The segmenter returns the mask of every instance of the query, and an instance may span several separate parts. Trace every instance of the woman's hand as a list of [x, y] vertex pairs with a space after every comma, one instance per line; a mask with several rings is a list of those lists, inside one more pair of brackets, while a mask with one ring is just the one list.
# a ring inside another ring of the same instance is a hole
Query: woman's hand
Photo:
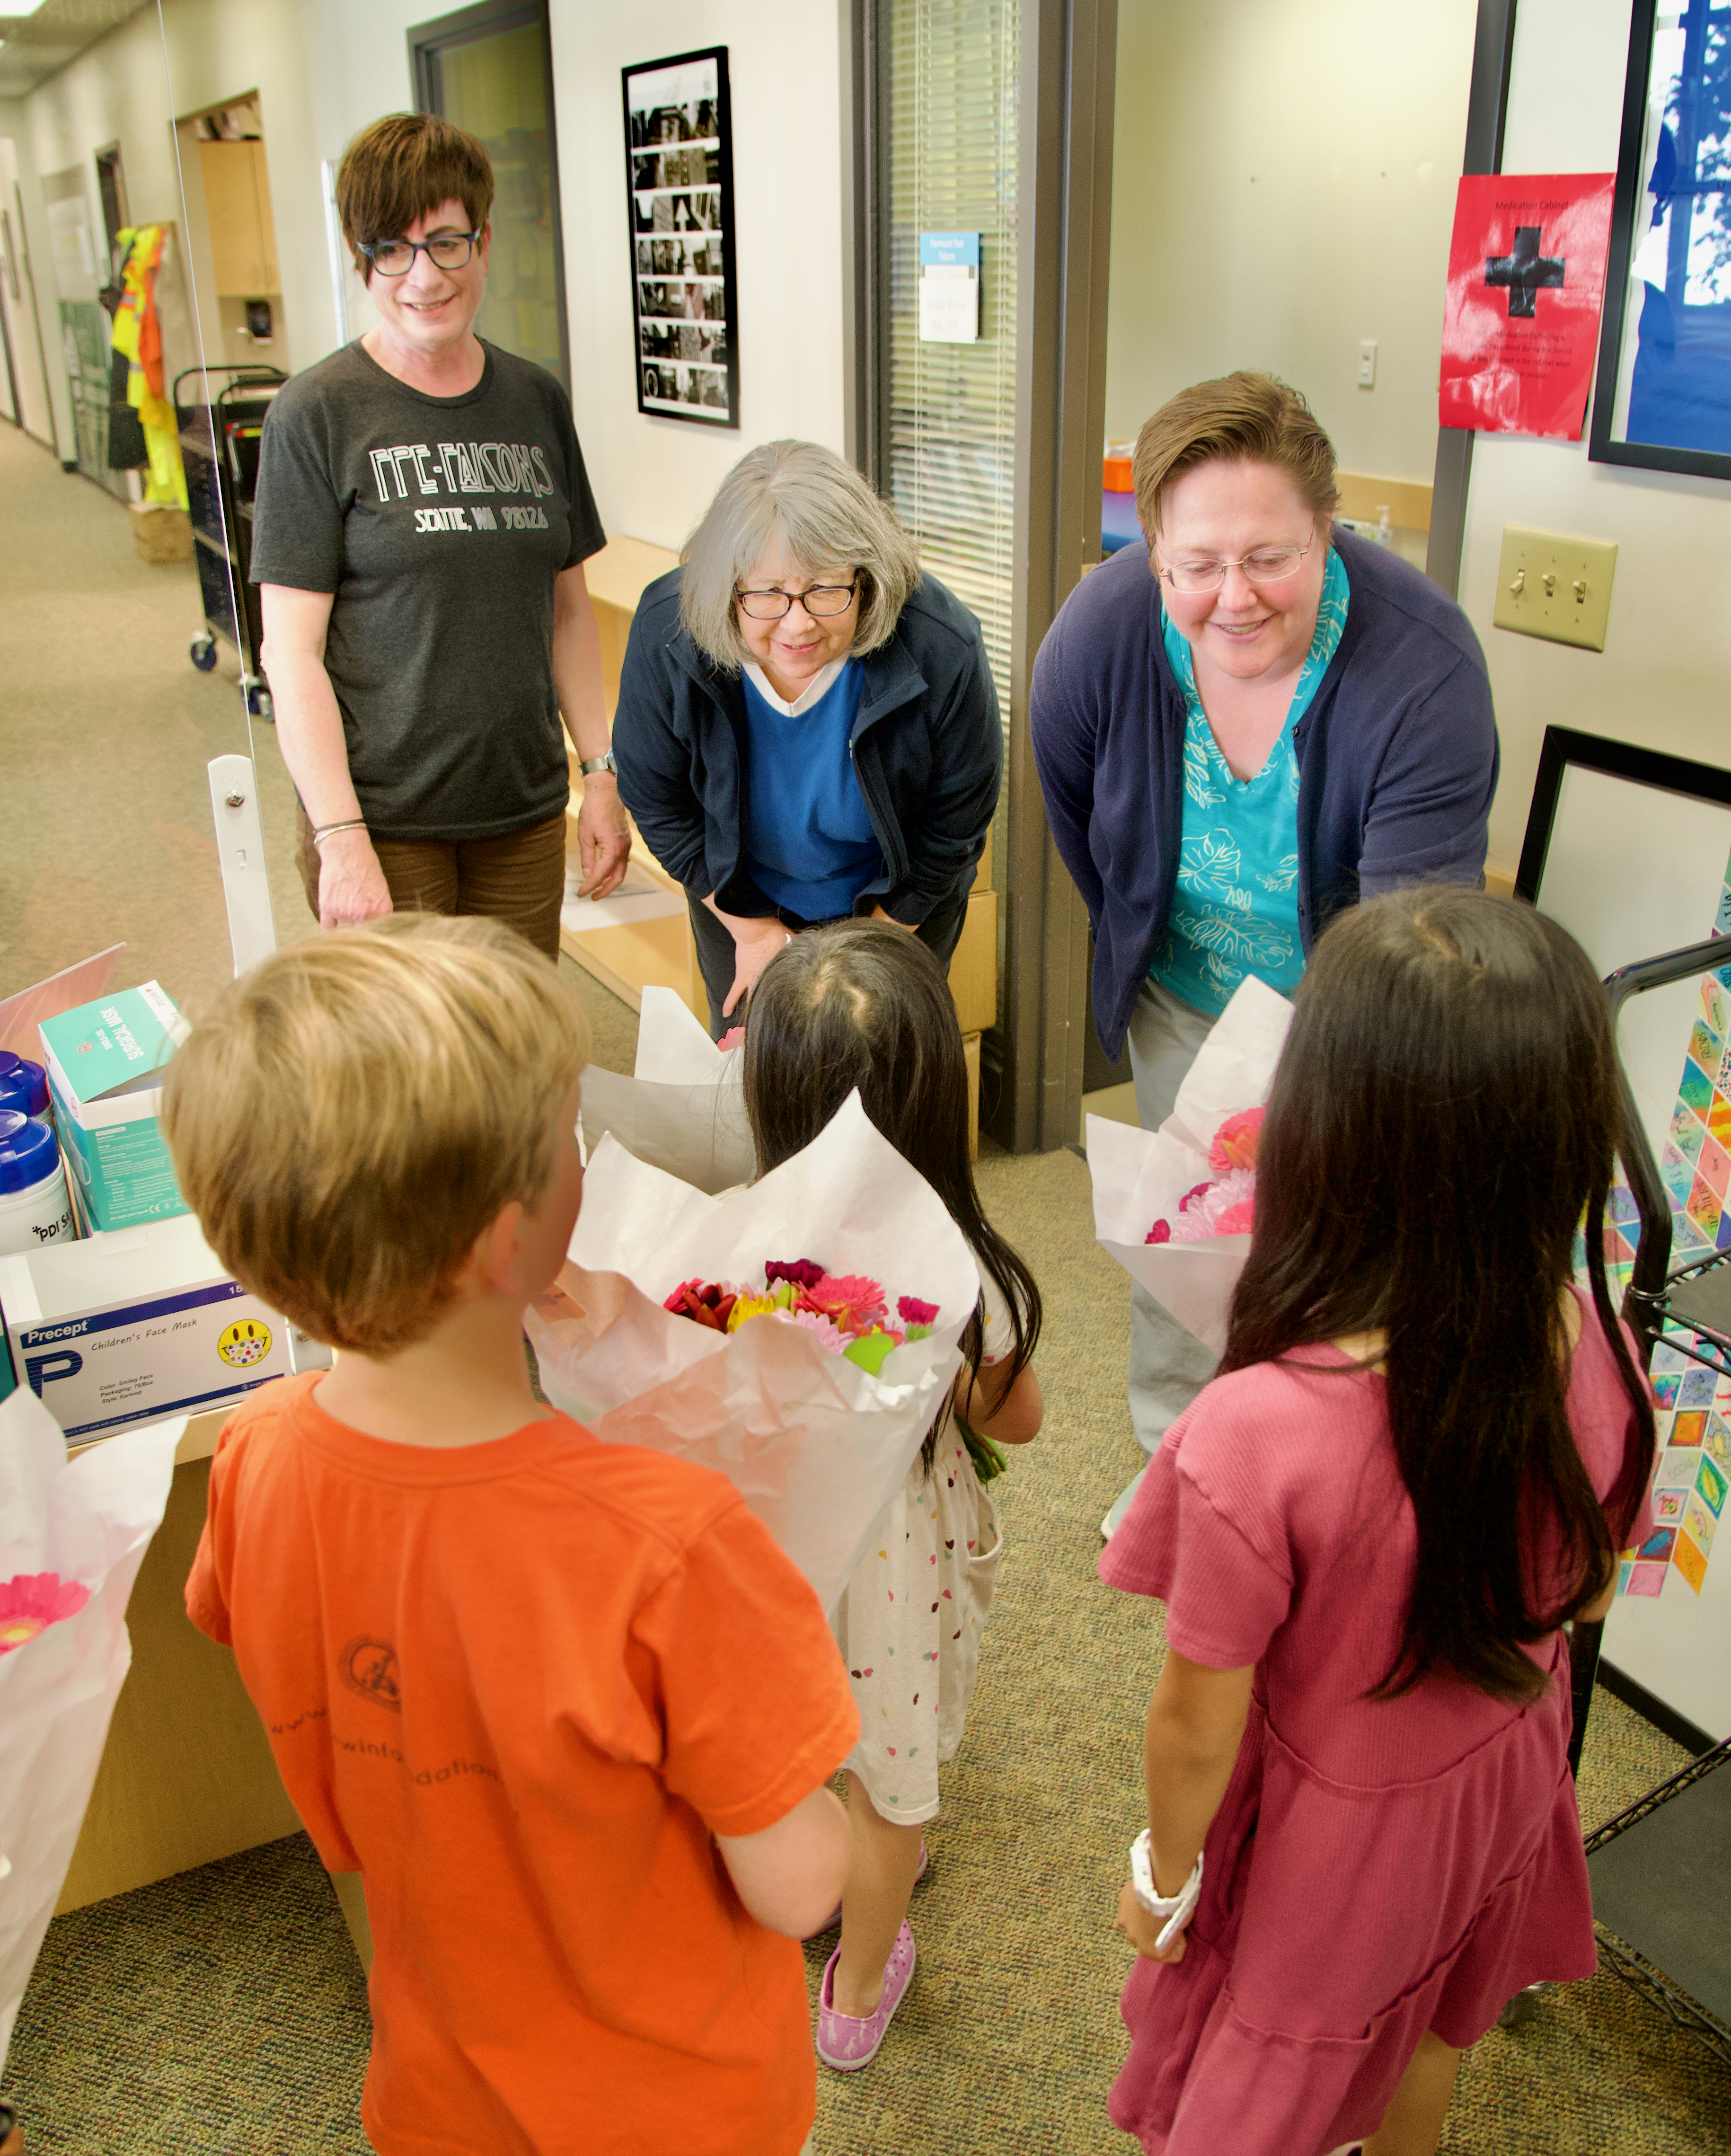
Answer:
[[623, 880], [628, 863], [632, 838], [624, 808], [619, 797], [616, 779], [606, 773], [596, 773], [585, 778], [578, 825], [581, 875], [578, 896], [593, 900], [605, 897]]
[[732, 988], [722, 1007], [722, 1016], [730, 1017], [742, 1002], [769, 962], [792, 940], [791, 932], [780, 920], [773, 916], [758, 919], [723, 916], [735, 939], [736, 968]]
[[320, 847], [319, 916], [321, 927], [326, 930], [361, 923], [393, 912], [391, 896], [368, 833], [359, 829], [331, 834]]
[[1149, 1913], [1138, 1899], [1133, 1886], [1127, 1881], [1121, 1889], [1115, 1925], [1130, 1941], [1139, 1957], [1165, 1964], [1181, 1962], [1186, 1950], [1186, 1934], [1181, 1931], [1163, 1952], [1156, 1943], [1167, 1920]]

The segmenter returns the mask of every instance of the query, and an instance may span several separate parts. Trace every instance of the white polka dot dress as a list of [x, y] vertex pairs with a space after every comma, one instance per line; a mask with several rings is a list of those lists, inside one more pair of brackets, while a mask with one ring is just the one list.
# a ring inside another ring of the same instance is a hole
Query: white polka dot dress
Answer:
[[977, 1671], [979, 1643], [1002, 1547], [995, 1507], [982, 1489], [964, 1444], [952, 1426], [939, 1440], [929, 1474], [917, 1456], [848, 1584], [835, 1618], [835, 1630], [861, 1715], [861, 1737], [845, 1765], [860, 1777], [881, 1815], [911, 1825], [928, 1821], [938, 1812], [938, 1769], [959, 1748]]

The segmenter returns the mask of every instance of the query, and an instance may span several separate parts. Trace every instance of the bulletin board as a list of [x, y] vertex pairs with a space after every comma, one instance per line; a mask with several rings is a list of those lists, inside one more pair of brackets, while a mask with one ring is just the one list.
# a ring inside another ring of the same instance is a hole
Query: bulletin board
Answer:
[[[1547, 729], [1516, 889], [1580, 940], [1600, 974], [1721, 934], [1731, 936], [1731, 772], [1563, 728]], [[1655, 1532], [1620, 1565], [1617, 1598], [1603, 1638], [1603, 1659], [1683, 1722], [1718, 1740], [1731, 1732], [1731, 1527], [1722, 1553], [1715, 1548], [1731, 1486], [1731, 1383], [1660, 1340], [1652, 1363], [1659, 1455], [1652, 1492]], [[1620, 1029], [1619, 1049], [1672, 1209], [1672, 1268], [1731, 1246], [1731, 942], [1725, 969], [1628, 1000]], [[1605, 1251], [1615, 1292], [1626, 1284], [1634, 1260], [1635, 1204], [1626, 1189], [1614, 1193]]]
[[731, 127], [727, 47], [716, 48], [624, 69], [629, 218], [632, 263], [638, 410], [647, 414], [727, 428], [740, 425]]

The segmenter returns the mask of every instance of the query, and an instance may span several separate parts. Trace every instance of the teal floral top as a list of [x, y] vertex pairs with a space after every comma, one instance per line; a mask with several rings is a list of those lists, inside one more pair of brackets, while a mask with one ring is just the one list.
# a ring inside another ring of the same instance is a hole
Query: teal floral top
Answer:
[[1165, 651], [1184, 693], [1187, 717], [1183, 761], [1184, 798], [1180, 860], [1169, 927], [1154, 954], [1149, 975], [1184, 1003], [1208, 1014], [1220, 1014], [1248, 972], [1288, 995], [1303, 974], [1304, 957], [1298, 920], [1297, 806], [1300, 779], [1292, 736], [1341, 640], [1351, 592], [1338, 550], [1329, 548], [1316, 629], [1279, 737], [1261, 770], [1246, 782], [1235, 776], [1218, 746], [1196, 689], [1190, 646], [1162, 608]]

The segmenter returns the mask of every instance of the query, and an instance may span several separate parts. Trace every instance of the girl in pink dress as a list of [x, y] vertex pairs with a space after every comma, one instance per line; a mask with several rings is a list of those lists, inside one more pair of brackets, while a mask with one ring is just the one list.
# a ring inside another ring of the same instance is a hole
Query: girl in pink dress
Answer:
[[[1261, 1140], [1255, 1230], [1219, 1375], [1168, 1434], [1100, 1568], [1108, 1584], [1166, 1602], [1168, 1653], [1146, 1723], [1148, 1821], [1117, 1916], [1138, 1953], [1121, 2003], [1133, 2049], [1110, 2094], [1113, 2122], [1164, 2156], [1313, 2156], [1362, 2144], [1366, 2156], [1432, 2156], [1459, 2060], [1525, 1985], [1590, 1974], [1596, 1956], [1579, 1822], [1566, 1757], [1570, 1713], [1564, 1624], [1609, 1609], [1617, 1552], [1636, 1532], [1654, 1451], [1651, 1399], [1608, 1299], [1597, 1220], [1615, 1170], [1621, 1095], [1605, 997], [1579, 947], [1529, 907], [1442, 886], [1385, 896], [1341, 916], [1320, 942], [1302, 984]], [[1585, 1214], [1590, 1296], [1574, 1286], [1573, 1244]]]

